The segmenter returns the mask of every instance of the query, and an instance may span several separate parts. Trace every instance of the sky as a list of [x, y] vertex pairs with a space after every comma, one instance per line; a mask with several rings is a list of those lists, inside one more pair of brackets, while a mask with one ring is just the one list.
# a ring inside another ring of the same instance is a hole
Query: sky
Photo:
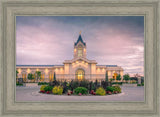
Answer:
[[19, 65], [63, 65], [64, 60], [69, 60], [73, 59], [73, 52], [74, 44], [77, 40], [81, 30], [81, 35], [84, 42], [86, 42], [87, 50], [87, 58], [92, 60], [96, 60], [99, 65], [116, 65], [121, 66], [124, 70], [124, 74], [128, 73], [131, 75], [138, 73], [139, 74], [144, 75], [144, 16], [17, 16], [16, 19], [16, 64]]

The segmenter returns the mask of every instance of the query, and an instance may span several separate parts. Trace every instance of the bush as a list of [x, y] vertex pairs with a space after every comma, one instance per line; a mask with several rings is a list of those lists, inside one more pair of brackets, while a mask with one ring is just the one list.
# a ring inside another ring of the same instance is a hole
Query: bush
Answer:
[[118, 86], [114, 86], [114, 91], [119, 91], [117, 92], [121, 93], [121, 88]]
[[138, 82], [135, 80], [131, 80], [130, 83], [132, 84], [136, 84]]
[[33, 80], [34, 79], [33, 74], [29, 73], [28, 75], [28, 79], [31, 80]]
[[74, 91], [74, 93], [78, 95], [79, 93], [83, 94], [87, 94], [88, 92], [87, 88], [83, 87], [77, 87]]
[[140, 85], [144, 86], [144, 82]]
[[55, 94], [62, 95], [63, 91], [63, 87], [61, 86], [56, 86], [52, 89], [52, 93]]
[[46, 91], [52, 91], [53, 87], [51, 86], [47, 86], [43, 89]]
[[115, 90], [114, 87], [107, 86], [109, 87], [106, 88], [106, 92], [107, 91], [113, 92]]
[[68, 91], [69, 87], [67, 84], [68, 84], [66, 81], [62, 83], [63, 89], [63, 93], [66, 93]]
[[23, 84], [17, 83], [16, 82], [16, 86], [23, 86]]
[[96, 90], [96, 95], [106, 95], [106, 90], [105, 92], [104, 88], [100, 87], [97, 89]]
[[44, 89], [46, 86], [47, 85], [42, 85], [40, 89], [40, 91], [44, 91]]
[[38, 85], [49, 85], [49, 83], [45, 82], [38, 82]]
[[84, 87], [88, 89], [89, 88], [88, 85], [89, 87], [89, 82], [86, 80], [82, 80], [80, 83], [80, 87]]
[[112, 86], [114, 84], [122, 85], [122, 82], [112, 82]]
[[108, 87], [106, 86], [110, 86], [109, 82], [105, 81], [101, 81], [101, 86], [105, 89]]
[[79, 81], [77, 80], [73, 81], [73, 79], [70, 84], [70, 88], [73, 92], [73, 89], [77, 89], [75, 88], [79, 87]]
[[137, 86], [141, 86], [141, 84], [137, 84]]

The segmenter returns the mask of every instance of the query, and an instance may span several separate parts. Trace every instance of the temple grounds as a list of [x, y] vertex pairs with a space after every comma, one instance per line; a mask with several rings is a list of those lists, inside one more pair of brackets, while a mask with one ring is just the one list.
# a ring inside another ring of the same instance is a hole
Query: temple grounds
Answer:
[[112, 102], [110, 101], [122, 102], [126, 102], [130, 101], [135, 102], [140, 101], [144, 101], [144, 88], [143, 86], [135, 87], [129, 87], [121, 86], [122, 90], [122, 93], [118, 94], [109, 95], [101, 96], [78, 96], [70, 95], [72, 96], [64, 95], [51, 95], [39, 93], [40, 87], [41, 86], [33, 87], [21, 87], [17, 86], [16, 89], [16, 101], [19, 102], [46, 102], [57, 101], [55, 102], [62, 101], [107, 101]]

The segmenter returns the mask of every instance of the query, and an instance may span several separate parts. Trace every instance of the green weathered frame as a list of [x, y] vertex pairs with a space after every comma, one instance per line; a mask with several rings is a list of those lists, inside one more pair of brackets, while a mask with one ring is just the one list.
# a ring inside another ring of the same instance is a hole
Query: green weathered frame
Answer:
[[[160, 79], [159, 74], [159, 59], [159, 22], [158, 23], [159, 16], [159, 10], [160, 0], [136, 0], [132, 1], [126, 0], [115, 0], [111, 1], [107, 0], [98, 0], [100, 1], [92, 0], [53, 0], [55, 1], [48, 0], [44, 1], [36, 0], [0, 0], [0, 17], [1, 25], [0, 32], [1, 52], [0, 61], [1, 65], [0, 70], [0, 88], [1, 86], [0, 95], [1, 93], [0, 112], [1, 116], [12, 116], [10, 117], [19, 116], [82, 116], [113, 116], [117, 117], [128, 116], [135, 116], [142, 117], [147, 116], [158, 117], [160, 116], [159, 112], [160, 106], [159, 99], [160, 101], [159, 90], [160, 86], [159, 79]], [[143, 15], [145, 18], [145, 59], [145, 101], [143, 102], [84, 102], [42, 102], [22, 102], [20, 103], [15, 101], [15, 88], [16, 68], [15, 64], [16, 56], [15, 47], [16, 49], [15, 36], [15, 16], [19, 15], [70, 15], [99, 15], [97, 16], [106, 15]], [[12, 77], [15, 76], [15, 78]]]

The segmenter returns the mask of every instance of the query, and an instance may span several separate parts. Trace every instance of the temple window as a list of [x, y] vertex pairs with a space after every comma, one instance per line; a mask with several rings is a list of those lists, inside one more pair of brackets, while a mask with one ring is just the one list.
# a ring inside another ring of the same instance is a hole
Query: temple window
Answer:
[[79, 47], [78, 50], [78, 57], [82, 57], [83, 51], [82, 47]]

